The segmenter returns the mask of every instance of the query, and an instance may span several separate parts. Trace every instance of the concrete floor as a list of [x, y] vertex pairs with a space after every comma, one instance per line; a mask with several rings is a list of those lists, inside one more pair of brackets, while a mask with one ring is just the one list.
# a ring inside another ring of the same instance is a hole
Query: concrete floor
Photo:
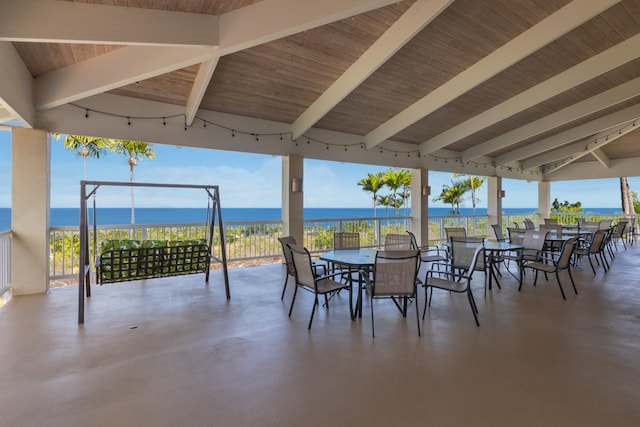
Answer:
[[346, 295], [339, 295], [329, 310], [319, 309], [311, 331], [306, 331], [312, 295], [300, 291], [291, 320], [287, 316], [291, 292], [280, 302], [284, 268], [278, 264], [230, 270], [232, 300], [225, 301], [221, 275], [215, 272], [207, 287], [202, 275], [97, 286], [87, 304], [85, 325], [77, 326], [77, 287], [52, 289], [48, 295], [15, 297], [0, 310], [0, 426], [335, 426], [422, 425], [445, 426], [640, 426], [640, 244], [626, 251], [620, 250], [610, 273], [593, 276], [587, 264], [575, 274], [579, 296], [566, 287], [567, 300], [563, 302], [554, 279], [532, 288], [530, 274], [521, 293], [510, 276], [503, 277], [503, 288], [483, 297], [481, 275], [475, 285], [481, 328], [475, 326], [465, 296], [438, 292], [422, 326], [424, 335], [417, 337], [414, 306], [404, 320], [390, 301], [376, 301], [376, 339], [371, 338], [370, 306], [365, 303], [363, 320], [350, 321]]

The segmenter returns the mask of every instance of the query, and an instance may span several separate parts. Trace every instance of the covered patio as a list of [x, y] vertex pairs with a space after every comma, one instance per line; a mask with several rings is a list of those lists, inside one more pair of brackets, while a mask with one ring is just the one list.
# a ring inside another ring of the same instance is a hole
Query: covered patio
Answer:
[[[418, 338], [412, 305], [405, 320], [390, 301], [376, 303], [376, 338], [372, 340], [369, 304], [365, 303], [363, 320], [350, 321], [345, 295], [339, 295], [328, 311], [320, 308], [311, 331], [306, 330], [313, 296], [301, 291], [291, 319], [287, 317], [292, 286], [282, 302], [279, 297], [285, 270], [281, 264], [230, 269], [233, 297], [226, 302], [220, 272], [214, 272], [208, 287], [201, 275], [97, 286], [87, 306], [88, 322], [80, 328], [76, 324], [75, 287], [52, 289], [48, 294], [17, 297], [0, 311], [2, 334], [0, 374], [4, 391], [0, 400], [0, 425], [18, 426], [185, 426], [402, 425], [635, 426], [640, 418], [640, 334], [637, 326], [640, 303], [636, 273], [640, 267], [640, 245], [618, 252], [610, 271], [593, 276], [588, 265], [575, 273], [579, 295], [570, 292], [564, 302], [553, 279], [533, 287], [530, 273], [521, 293], [509, 275], [503, 275], [503, 288], [482, 297], [482, 274], [478, 274], [473, 286], [479, 307], [481, 328], [474, 325], [466, 300], [444, 292], [436, 293]], [[420, 309], [425, 298], [420, 294]]]

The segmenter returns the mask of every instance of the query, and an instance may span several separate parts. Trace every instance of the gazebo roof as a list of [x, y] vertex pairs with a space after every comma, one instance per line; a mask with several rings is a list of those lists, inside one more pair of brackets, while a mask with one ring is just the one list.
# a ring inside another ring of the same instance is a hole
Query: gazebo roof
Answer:
[[75, 1], [25, 0], [0, 4], [0, 123], [15, 120], [52, 131], [251, 152], [452, 171], [548, 181], [637, 175], [640, 152], [640, 135], [636, 130], [640, 114], [640, 0], [483, 0], [414, 0], [400, 1], [335, 0], [313, 1], [285, 0], [97, 0]]

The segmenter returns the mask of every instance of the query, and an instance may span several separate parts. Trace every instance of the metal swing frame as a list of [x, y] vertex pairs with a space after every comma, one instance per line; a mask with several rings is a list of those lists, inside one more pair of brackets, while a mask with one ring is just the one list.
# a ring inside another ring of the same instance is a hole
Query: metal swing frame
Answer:
[[[144, 187], [186, 189], [201, 189], [206, 192], [212, 209], [208, 211], [206, 237], [210, 255], [210, 260], [222, 263], [225, 286], [226, 298], [230, 300], [230, 293], [226, 251], [220, 201], [219, 187], [214, 185], [199, 185], [152, 183], [143, 183], [100, 181], [91, 181], [81, 180], [80, 185], [80, 232], [78, 306], [78, 324], [84, 324], [85, 289], [87, 298], [91, 296], [91, 269], [89, 243], [88, 199], [96, 194], [98, 188], [107, 186], [114, 187]], [[217, 225], [220, 238], [220, 258], [213, 256], [213, 242], [214, 230]], [[96, 210], [94, 197], [93, 216], [94, 250], [96, 245], [97, 237]], [[206, 274], [206, 279], [208, 282], [209, 270], [209, 265], [207, 265]]]

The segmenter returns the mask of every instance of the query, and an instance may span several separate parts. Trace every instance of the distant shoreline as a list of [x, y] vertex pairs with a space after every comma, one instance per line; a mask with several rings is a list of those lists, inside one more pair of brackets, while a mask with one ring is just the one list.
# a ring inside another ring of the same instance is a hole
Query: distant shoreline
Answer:
[[[206, 222], [207, 217], [207, 208], [135, 208], [136, 224], [165, 224]], [[226, 208], [222, 207], [223, 222], [246, 221], [276, 221], [281, 219], [281, 208]], [[369, 218], [374, 216], [372, 208], [304, 208], [304, 220], [319, 219], [352, 218]], [[97, 208], [97, 223], [103, 225], [126, 224], [130, 223], [131, 208]], [[79, 222], [79, 208], [51, 208], [50, 215], [50, 226], [77, 226]], [[11, 218], [11, 208], [0, 208], [0, 231], [10, 230]], [[612, 215], [621, 214], [621, 208], [584, 208], [583, 214], [601, 214]], [[510, 215], [520, 214], [533, 215], [538, 208], [504, 208], [503, 213]], [[444, 216], [451, 215], [450, 208], [436, 207], [429, 209], [429, 216]], [[376, 217], [394, 217], [393, 210], [389, 210], [379, 207], [376, 211]], [[460, 208], [460, 216], [473, 215], [473, 208], [464, 207]], [[478, 215], [486, 215], [487, 208], [476, 208], [474, 212]], [[406, 211], [410, 215], [410, 210], [399, 209], [399, 216], [404, 216]]]

